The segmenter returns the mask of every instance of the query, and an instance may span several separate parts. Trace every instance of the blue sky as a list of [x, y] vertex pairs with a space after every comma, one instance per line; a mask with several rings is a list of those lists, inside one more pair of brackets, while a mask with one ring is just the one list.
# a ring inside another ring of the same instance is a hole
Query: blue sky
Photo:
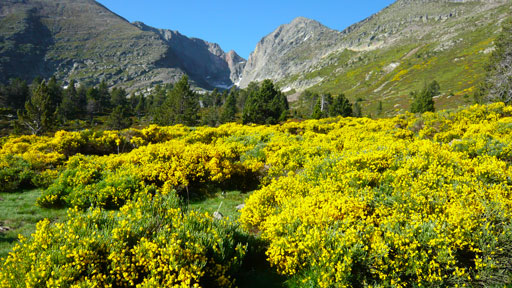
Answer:
[[240, 56], [247, 58], [261, 38], [275, 30], [279, 25], [291, 22], [294, 18], [301, 16], [317, 20], [331, 29], [342, 30], [352, 24], [364, 19], [391, 4], [395, 0], [272, 0], [246, 1], [218, 0], [99, 0], [100, 3], [129, 21], [141, 21], [152, 27], [176, 30], [189, 37], [196, 37], [211, 42], [218, 43], [224, 51], [235, 50]]

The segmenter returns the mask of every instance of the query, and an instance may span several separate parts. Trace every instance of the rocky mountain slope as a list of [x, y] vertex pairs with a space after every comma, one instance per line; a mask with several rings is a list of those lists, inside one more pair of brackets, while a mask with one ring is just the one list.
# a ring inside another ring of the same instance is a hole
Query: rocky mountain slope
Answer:
[[[244, 70], [240, 84], [241, 87], [245, 87], [252, 81], [261, 81], [268, 78], [275, 80], [279, 80], [294, 74], [307, 72], [310, 67], [314, 65], [325, 56], [336, 50], [339, 44], [342, 40], [342, 33], [328, 28], [316, 21], [301, 17], [295, 19], [289, 24], [282, 25], [273, 32], [262, 39], [251, 54]], [[310, 80], [308, 84], [314, 83]]]
[[378, 13], [340, 32], [332, 30], [314, 21], [301, 18], [281, 27], [261, 40], [249, 58], [241, 84], [242, 88], [252, 81], [268, 78], [278, 82], [283, 91], [301, 91], [307, 88], [320, 92], [345, 93], [353, 100], [362, 97], [366, 112], [374, 112], [379, 101], [383, 101], [385, 111], [391, 114], [408, 109], [410, 99], [409, 92], [420, 88], [428, 81], [437, 80], [441, 85], [442, 94], [436, 101], [436, 108], [452, 107], [468, 101], [468, 96], [485, 75], [484, 66], [493, 48], [493, 42], [500, 30], [500, 23], [511, 14], [512, 0], [399, 0]]
[[174, 82], [186, 73], [199, 86], [210, 89], [217, 86], [223, 87], [232, 85], [239, 77], [245, 61], [234, 52], [224, 53], [218, 45], [198, 39], [191, 39], [174, 31], [154, 29], [141, 23], [130, 23], [93, 0], [1, 0], [0, 5], [0, 81], [4, 82], [13, 77], [20, 77], [29, 81], [37, 76], [48, 77], [55, 74], [58, 78], [65, 81], [72, 78], [81, 82], [96, 82], [104, 79], [111, 85], [123, 85], [131, 90], [161, 82]]
[[233, 51], [225, 53], [218, 44], [209, 42], [196, 38], [189, 38], [175, 31], [164, 29], [157, 29], [146, 25], [140, 21], [133, 24], [144, 31], [151, 31], [158, 35], [170, 48], [178, 59], [185, 72], [193, 79], [203, 79], [203, 85], [209, 85], [215, 87], [229, 87], [239, 80], [240, 76], [246, 61]]

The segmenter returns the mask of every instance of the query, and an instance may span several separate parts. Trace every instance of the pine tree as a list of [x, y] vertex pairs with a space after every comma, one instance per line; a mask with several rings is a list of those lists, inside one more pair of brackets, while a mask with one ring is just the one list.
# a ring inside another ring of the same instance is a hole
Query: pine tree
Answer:
[[289, 110], [289, 104], [285, 95], [279, 90], [277, 90], [277, 94], [274, 98], [271, 104], [271, 111], [273, 111], [274, 118], [278, 120], [275, 122], [280, 122], [284, 121], [288, 118]]
[[85, 116], [87, 113], [87, 87], [84, 85], [80, 84], [77, 90], [77, 99], [78, 99], [76, 104], [77, 116], [79, 118]]
[[137, 116], [139, 119], [143, 117], [146, 113], [147, 112], [146, 107], [146, 103], [144, 95], [141, 94], [136, 97], [138, 100], [137, 104], [135, 108], [135, 112]]
[[50, 98], [51, 106], [53, 110], [57, 110], [58, 106], [62, 103], [63, 91], [60, 84], [59, 84], [54, 76], [53, 75], [48, 82], [47, 87], [48, 92], [50, 96]]
[[323, 115], [321, 108], [321, 98], [318, 98], [317, 102], [314, 107], [311, 116], [312, 119], [320, 119], [324, 116]]
[[221, 96], [218, 91], [217, 88], [215, 88], [210, 95], [210, 100], [207, 106], [208, 107], [219, 107], [222, 105], [222, 101]]
[[13, 110], [23, 109], [25, 103], [30, 97], [30, 90], [26, 82], [18, 78], [13, 78], [15, 79], [10, 79], [9, 84], [5, 86], [3, 86], [0, 92], [1, 96], [1, 103], [2, 107], [15, 109]]
[[411, 92], [411, 95], [413, 99], [411, 106], [411, 112], [414, 113], [434, 112], [435, 110], [433, 97], [439, 95], [440, 91], [440, 87], [436, 80], [427, 85], [419, 92], [415, 91]]
[[110, 103], [112, 107], [122, 106], [123, 107], [127, 108], [128, 104], [127, 94], [125, 90], [123, 88], [119, 88], [115, 87], [116, 88], [113, 88], [110, 94], [111, 100], [110, 98]]
[[26, 127], [30, 134], [39, 135], [53, 128], [55, 124], [56, 116], [56, 111], [53, 105], [49, 89], [44, 80], [34, 91], [31, 98], [25, 103], [25, 111], [18, 110], [18, 120], [20, 125]]
[[308, 118], [312, 117], [312, 115], [318, 102], [319, 95], [308, 90], [303, 91], [299, 96], [296, 110], [299, 118]]
[[261, 87], [257, 90], [252, 90], [249, 95], [246, 101], [242, 117], [243, 123], [272, 124], [285, 120], [288, 114], [289, 107], [286, 97], [278, 90], [274, 86], [271, 80], [266, 80], [262, 81]]
[[188, 80], [188, 76], [183, 76], [181, 80], [177, 82], [173, 89], [168, 92], [167, 97], [159, 110], [159, 114], [155, 115], [155, 120], [158, 124], [163, 125], [182, 124], [190, 126], [197, 125], [198, 121], [199, 102], [198, 97], [191, 89]]
[[115, 130], [121, 130], [129, 127], [132, 123], [130, 116], [129, 118], [129, 113], [126, 107], [122, 106], [116, 106], [111, 113], [110, 113], [106, 123], [109, 128]]
[[235, 121], [235, 118], [237, 110], [235, 94], [230, 92], [228, 95], [226, 100], [222, 108], [221, 121], [225, 123], [227, 122], [231, 122]]
[[352, 116], [353, 112], [352, 108], [352, 104], [349, 101], [345, 96], [344, 94], [339, 94], [334, 100], [334, 101], [329, 110], [329, 116], [331, 117], [340, 116], [347, 117]]
[[98, 105], [98, 111], [99, 113], [103, 113], [107, 111], [112, 107], [111, 102], [111, 98], [108, 87], [107, 83], [103, 80], [102, 80], [97, 89], [97, 96], [96, 100]]
[[71, 80], [67, 88], [63, 91], [62, 96], [62, 101], [60, 105], [60, 112], [65, 119], [69, 120], [78, 118], [78, 104], [79, 100], [78, 93], [76, 89], [74, 80]]
[[149, 113], [155, 120], [155, 121], [162, 115], [159, 115], [162, 109], [162, 104], [166, 101], [168, 92], [169, 89], [166, 88], [159, 85], [156, 85], [152, 92], [148, 97], [147, 106], [146, 110], [147, 109]]
[[87, 101], [86, 110], [91, 122], [92, 125], [94, 118], [95, 114], [96, 116], [100, 111], [100, 105], [101, 105], [99, 93], [98, 89], [93, 87], [91, 87], [87, 89], [86, 96]]

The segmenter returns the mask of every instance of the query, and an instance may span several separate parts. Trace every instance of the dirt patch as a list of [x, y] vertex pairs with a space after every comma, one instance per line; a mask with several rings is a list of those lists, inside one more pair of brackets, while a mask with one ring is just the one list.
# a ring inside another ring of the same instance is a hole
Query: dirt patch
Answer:
[[424, 45], [420, 46], [412, 50], [406, 55], [402, 58], [405, 59], [410, 58], [412, 56], [420, 50], [423, 46]]

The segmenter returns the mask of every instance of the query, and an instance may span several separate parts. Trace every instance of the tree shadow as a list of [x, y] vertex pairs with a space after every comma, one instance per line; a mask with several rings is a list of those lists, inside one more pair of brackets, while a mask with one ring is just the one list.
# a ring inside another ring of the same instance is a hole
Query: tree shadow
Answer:
[[18, 237], [14, 236], [7, 235], [5, 232], [0, 232], [0, 243], [7, 243], [11, 244], [12, 243], [18, 241]]

